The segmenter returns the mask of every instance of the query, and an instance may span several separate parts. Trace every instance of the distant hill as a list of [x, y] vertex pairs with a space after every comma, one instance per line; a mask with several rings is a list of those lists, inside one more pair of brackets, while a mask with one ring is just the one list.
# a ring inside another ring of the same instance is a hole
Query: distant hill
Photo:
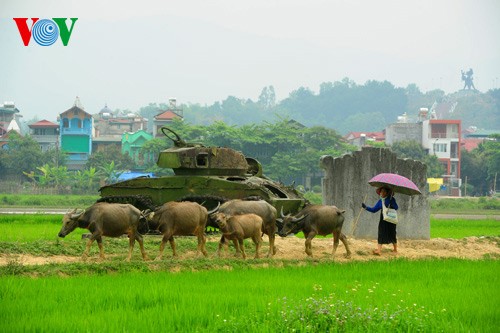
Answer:
[[274, 96], [268, 93], [273, 90], [272, 86], [264, 88], [258, 101], [230, 96], [225, 100], [209, 106], [192, 105], [184, 107], [186, 120], [194, 124], [205, 124], [220, 120], [232, 125], [240, 125], [265, 121], [273, 121], [281, 117], [293, 119], [309, 127], [318, 125], [333, 129], [342, 134], [354, 131], [380, 131], [388, 124], [396, 122], [398, 117], [406, 113], [409, 119], [416, 119], [420, 108], [425, 107], [436, 112], [439, 119], [461, 119], [463, 128], [474, 126], [480, 129], [500, 131], [500, 89], [491, 90], [485, 93], [471, 90], [463, 90], [447, 95], [441, 89], [422, 93], [416, 85], [412, 84], [405, 88], [396, 87], [390, 82], [369, 81], [361, 86], [346, 78], [341, 81], [323, 83], [320, 87], [320, 92], [316, 94], [307, 88], [302, 87], [291, 92], [287, 98], [278, 102], [274, 101]]

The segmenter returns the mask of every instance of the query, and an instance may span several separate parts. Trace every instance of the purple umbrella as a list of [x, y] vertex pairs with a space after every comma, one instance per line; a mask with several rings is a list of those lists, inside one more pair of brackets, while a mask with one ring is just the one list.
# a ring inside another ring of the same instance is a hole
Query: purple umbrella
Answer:
[[368, 183], [372, 186], [377, 187], [385, 187], [389, 188], [393, 190], [393, 192], [400, 193], [408, 195], [417, 195], [421, 193], [417, 186], [413, 182], [407, 178], [403, 176], [391, 173], [382, 173], [377, 175], [370, 179]]

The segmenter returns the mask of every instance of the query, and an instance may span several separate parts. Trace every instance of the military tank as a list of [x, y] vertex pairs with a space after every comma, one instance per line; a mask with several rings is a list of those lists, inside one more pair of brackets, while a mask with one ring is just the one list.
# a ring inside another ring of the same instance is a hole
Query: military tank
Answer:
[[305, 205], [306, 199], [292, 186], [286, 186], [264, 176], [261, 164], [254, 158], [246, 157], [239, 151], [224, 147], [209, 147], [199, 143], [188, 143], [181, 139], [178, 134], [168, 127], [161, 127], [162, 133], [173, 141], [173, 146], [160, 152], [157, 163], [160, 168], [170, 168], [175, 172], [173, 176], [151, 177], [141, 177], [123, 181], [101, 187], [100, 192], [101, 198], [97, 201], [129, 203], [141, 209], [152, 209], [169, 201], [195, 201], [212, 210], [217, 204], [232, 199], [264, 199], [280, 211], [295, 213]]

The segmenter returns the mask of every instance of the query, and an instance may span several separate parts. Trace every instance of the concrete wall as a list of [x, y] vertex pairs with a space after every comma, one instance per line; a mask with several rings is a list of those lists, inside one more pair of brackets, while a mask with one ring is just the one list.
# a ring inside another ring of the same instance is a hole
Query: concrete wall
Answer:
[[[374, 188], [367, 183], [372, 177], [380, 173], [395, 173], [406, 177], [413, 181], [421, 191], [423, 195], [410, 196], [399, 194], [394, 195], [399, 207], [398, 213], [399, 221], [397, 228], [398, 239], [430, 239], [430, 206], [427, 198], [426, 165], [418, 161], [406, 159], [398, 159], [394, 153], [388, 148], [363, 147], [362, 150], [336, 158], [326, 155], [321, 158], [320, 165], [325, 171], [325, 175], [322, 181], [323, 199], [323, 204], [333, 205], [346, 210], [343, 234], [357, 238], [376, 239], [380, 212], [370, 213], [361, 208], [361, 203], [365, 202], [368, 206], [374, 206], [378, 198]], [[353, 234], [353, 227], [359, 215], [359, 219]]]
[[422, 142], [422, 123], [396, 123], [394, 124], [390, 124], [386, 129], [386, 137], [385, 141], [387, 145], [391, 145], [397, 142], [406, 141], [415, 141], [421, 144]]

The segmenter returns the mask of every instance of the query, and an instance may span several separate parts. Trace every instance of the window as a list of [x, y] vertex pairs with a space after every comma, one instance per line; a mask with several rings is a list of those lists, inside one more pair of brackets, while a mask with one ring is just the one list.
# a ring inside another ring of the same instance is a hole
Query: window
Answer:
[[446, 138], [446, 124], [432, 124], [431, 127], [431, 138]]
[[447, 144], [443, 143], [435, 143], [434, 142], [433, 147], [434, 152], [447, 152]]
[[451, 168], [450, 173], [456, 177], [458, 174], [458, 164], [456, 163], [451, 163]]

